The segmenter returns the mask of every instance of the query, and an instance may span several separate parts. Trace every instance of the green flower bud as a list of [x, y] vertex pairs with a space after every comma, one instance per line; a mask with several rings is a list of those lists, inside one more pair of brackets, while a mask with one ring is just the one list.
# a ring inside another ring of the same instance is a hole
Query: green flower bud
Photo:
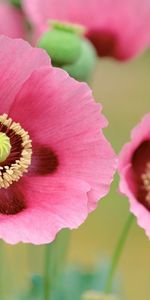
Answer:
[[51, 58], [52, 60], [52, 64], [55, 66], [60, 66], [67, 64], [73, 64], [78, 58], [81, 52], [81, 43], [80, 38], [76, 33], [60, 29], [55, 28], [50, 31], [45, 32], [38, 42], [38, 47], [45, 49]]
[[38, 47], [45, 49], [51, 58], [53, 66], [61, 67], [65, 70], [74, 78], [80, 81], [86, 81], [88, 82], [90, 78], [95, 66], [96, 56], [96, 52], [92, 44], [88, 40], [83, 37], [84, 29], [83, 27], [66, 23], [61, 23], [54, 21], [50, 23], [52, 24], [52, 29], [44, 33], [40, 39], [38, 43]]
[[62, 66], [64, 70], [65, 70], [74, 78], [80, 81], [82, 81], [89, 82], [93, 72], [95, 68], [96, 60], [96, 53], [95, 49], [91, 43], [86, 39], [82, 39], [81, 42], [81, 51], [80, 55], [74, 64], [66, 65]]

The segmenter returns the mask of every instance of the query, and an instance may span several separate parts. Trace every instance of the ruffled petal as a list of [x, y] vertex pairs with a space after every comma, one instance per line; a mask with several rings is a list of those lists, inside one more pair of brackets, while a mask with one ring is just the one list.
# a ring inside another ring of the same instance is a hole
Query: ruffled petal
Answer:
[[131, 137], [132, 143], [130, 142], [124, 145], [124, 146], [120, 154], [120, 157], [118, 167], [120, 173], [129, 162], [130, 162], [133, 155], [133, 154], [139, 146], [141, 144], [145, 141], [148, 140], [150, 140], [150, 125], [149, 127], [150, 121], [150, 114], [146, 114], [140, 123], [133, 129], [131, 133]]
[[[15, 121], [20, 123], [23, 128], [28, 131], [33, 143], [33, 167], [31, 164], [31, 171], [38, 175], [42, 172], [34, 167], [40, 165], [40, 161], [38, 162], [38, 158], [42, 157], [42, 169], [48, 170], [47, 163], [51, 164], [50, 160], [51, 156], [47, 154], [53, 153], [57, 161], [57, 168], [52, 173], [48, 172], [52, 175], [56, 174], [80, 179], [88, 183], [91, 187], [89, 194], [89, 210], [94, 209], [97, 201], [108, 192], [116, 167], [115, 155], [111, 146], [103, 135], [102, 128], [106, 126], [107, 122], [100, 112], [101, 106], [95, 103], [92, 97], [91, 92], [86, 84], [80, 83], [69, 77], [67, 73], [60, 69], [54, 68], [50, 69], [46, 68], [42, 70], [35, 71], [24, 85], [12, 106], [10, 111], [10, 115]], [[40, 155], [37, 155], [39, 147], [41, 148]], [[42, 155], [42, 147], [44, 150]]]
[[0, 36], [0, 60], [1, 64], [0, 71], [0, 101], [1, 99], [0, 108], [0, 114], [8, 113], [10, 107], [13, 102], [16, 95], [25, 81], [31, 74], [35, 70], [41, 67], [50, 65], [50, 61], [48, 56], [43, 50], [39, 49], [33, 48], [26, 42], [22, 40], [12, 39], [4, 36]]
[[0, 214], [0, 237], [9, 243], [14, 244], [19, 242], [23, 242], [37, 244], [49, 243], [53, 241], [57, 233], [63, 228], [71, 228], [69, 229], [77, 228], [84, 221], [88, 214], [87, 203], [87, 193], [90, 188], [86, 183], [80, 180], [64, 177], [51, 178], [42, 176], [43, 177], [25, 177], [12, 188], [11, 189], [11, 198], [13, 193], [18, 196], [18, 201], [20, 201], [20, 194], [16, 194], [16, 188], [22, 195], [25, 202], [26, 208], [17, 214], [9, 215]]
[[141, 176], [144, 172], [147, 162], [150, 162], [150, 151], [149, 153], [150, 145], [149, 147], [150, 141], [150, 114], [147, 114], [142, 120], [132, 131], [131, 136], [131, 140], [128, 144], [124, 145], [119, 157], [119, 168], [120, 182], [119, 186], [120, 192], [128, 197], [130, 205], [130, 211], [136, 216], [138, 225], [144, 229], [147, 235], [150, 239], [150, 218], [149, 203], [146, 203], [145, 197], [145, 193], [144, 188], [142, 191], [141, 180]]
[[130, 205], [130, 210], [135, 216], [137, 220], [137, 224], [142, 228], [146, 231], [145, 232], [149, 239], [150, 239], [150, 213], [144, 205], [137, 200], [136, 195], [137, 188], [135, 183], [131, 165], [128, 164], [124, 169], [121, 174], [121, 179], [119, 188], [121, 193], [128, 197]]

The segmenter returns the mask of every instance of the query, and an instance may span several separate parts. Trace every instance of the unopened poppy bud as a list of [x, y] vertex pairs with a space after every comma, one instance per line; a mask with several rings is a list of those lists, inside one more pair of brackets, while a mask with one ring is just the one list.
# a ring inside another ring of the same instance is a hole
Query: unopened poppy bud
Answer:
[[96, 52], [92, 44], [88, 40], [83, 37], [84, 27], [79, 26], [66, 23], [51, 22], [52, 29], [44, 33], [40, 39], [38, 43], [38, 47], [45, 49], [51, 58], [53, 66], [58, 66], [62, 68], [68, 72], [72, 77], [80, 81], [89, 81], [90, 78], [95, 66]]
[[109, 295], [102, 293], [93, 291], [89, 291], [87, 292], [83, 295], [82, 300], [118, 300], [118, 298], [117, 298], [113, 295]]
[[64, 65], [63, 68], [65, 70], [74, 78], [80, 81], [84, 81], [88, 82], [90, 79], [95, 68], [96, 60], [96, 53], [95, 49], [91, 43], [86, 39], [83, 39], [81, 42], [81, 53], [77, 61], [73, 64], [68, 65]]
[[54, 66], [60, 66], [60, 67], [66, 64], [72, 64], [77, 60], [80, 55], [81, 51], [81, 40], [79, 35], [76, 31], [72, 25], [72, 27], [68, 25], [59, 23], [52, 23], [52, 29], [51, 29], [43, 34], [41, 38], [39, 39], [38, 44], [39, 47], [45, 49], [51, 58]]

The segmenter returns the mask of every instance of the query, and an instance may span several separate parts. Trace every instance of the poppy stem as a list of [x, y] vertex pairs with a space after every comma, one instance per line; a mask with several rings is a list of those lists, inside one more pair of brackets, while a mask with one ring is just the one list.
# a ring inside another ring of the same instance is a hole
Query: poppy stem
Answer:
[[105, 288], [104, 287], [104, 292], [107, 294], [111, 293], [113, 280], [115, 272], [117, 268], [122, 251], [124, 247], [125, 243], [127, 239], [128, 234], [134, 219], [134, 216], [131, 214], [130, 213], [123, 229], [119, 239], [113, 255], [110, 267], [106, 281]]
[[63, 267], [66, 257], [67, 249], [69, 241], [70, 233], [69, 235], [70, 231], [68, 230], [62, 230], [58, 235], [54, 242], [45, 246], [45, 253], [44, 272], [44, 289], [43, 300], [51, 300], [52, 298], [52, 292], [57, 283], [57, 277], [58, 275], [61, 271]]
[[52, 272], [50, 272], [51, 256], [52, 251], [53, 253], [52, 249], [53, 251], [53, 245], [54, 247], [53, 243], [46, 245], [45, 248], [45, 258], [44, 275], [44, 300], [49, 300], [50, 298], [51, 288], [52, 286], [50, 273]]

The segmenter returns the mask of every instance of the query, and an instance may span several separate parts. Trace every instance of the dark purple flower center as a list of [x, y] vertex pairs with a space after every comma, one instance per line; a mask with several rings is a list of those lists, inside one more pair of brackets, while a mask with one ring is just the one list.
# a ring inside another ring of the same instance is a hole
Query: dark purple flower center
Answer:
[[[23, 180], [18, 184], [14, 183], [17, 181], [23, 176], [24, 172], [28, 172], [28, 176], [43, 176], [54, 173], [58, 166], [58, 159], [56, 154], [51, 150], [49, 146], [45, 145], [40, 145], [36, 143], [33, 145], [31, 145], [31, 141], [28, 132], [24, 131], [21, 127], [19, 123], [13, 122], [11, 118], [4, 114], [5, 115], [0, 116], [0, 130], [1, 138], [0, 142], [4, 141], [6, 136], [6, 144], [9, 140], [10, 147], [11, 147], [8, 155], [5, 160], [0, 160], [0, 214], [11, 215], [17, 214], [29, 206], [24, 196], [25, 189], [23, 186]], [[31, 154], [32, 156], [32, 164], [31, 161]], [[0, 156], [1, 154], [1, 147], [0, 149]]]
[[16, 214], [21, 212], [22, 211], [27, 207], [26, 202], [23, 195], [21, 191], [19, 191], [18, 186], [16, 189], [13, 185], [6, 189], [0, 189], [0, 214], [7, 215], [16, 215]]
[[99, 56], [106, 57], [117, 57], [116, 50], [116, 45], [118, 41], [117, 38], [116, 34], [110, 31], [105, 29], [101, 30], [95, 29], [96, 30], [91, 30], [88, 34], [88, 38], [89, 38], [96, 48]]
[[150, 140], [145, 140], [147, 141], [142, 142], [138, 148], [136, 150], [133, 155], [132, 160], [132, 167], [134, 178], [136, 185], [136, 196], [139, 202], [142, 203], [150, 212]]
[[[15, 214], [23, 210], [26, 206], [23, 195], [22, 195], [21, 191], [15, 189], [14, 183], [18, 181], [28, 169], [29, 165], [31, 164], [32, 146], [30, 138], [28, 134], [25, 130], [21, 128], [20, 124], [15, 122], [5, 114], [0, 116], [0, 214]], [[7, 152], [7, 148], [10, 150]]]
[[36, 144], [35, 147], [33, 145], [33, 151], [32, 162], [29, 168], [28, 176], [29, 175], [33, 175], [33, 174], [37, 176], [52, 174], [57, 170], [59, 164], [57, 155], [56, 154], [50, 147], [46, 145], [42, 145]]

